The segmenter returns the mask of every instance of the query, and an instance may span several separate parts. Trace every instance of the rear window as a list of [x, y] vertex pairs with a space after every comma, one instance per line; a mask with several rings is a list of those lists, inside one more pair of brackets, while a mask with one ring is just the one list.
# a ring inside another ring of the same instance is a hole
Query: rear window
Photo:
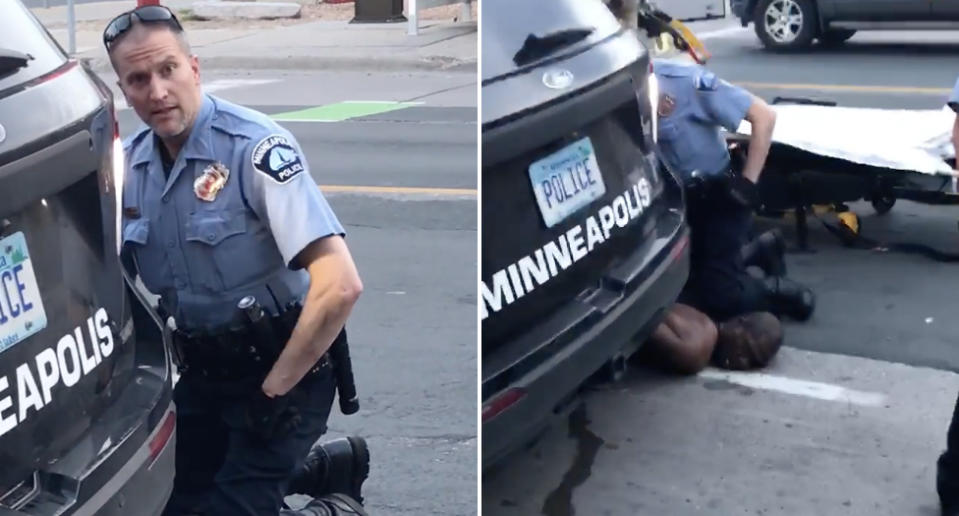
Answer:
[[66, 57], [55, 41], [48, 34], [43, 27], [22, 4], [20, 0], [0, 0], [0, 48], [28, 54], [34, 58], [26, 67], [15, 70], [12, 74], [0, 74], [0, 92], [48, 73], [56, 69], [66, 62]]
[[[529, 36], [539, 38], [566, 33], [571, 43], [559, 46], [556, 50], [547, 54], [564, 53], [575, 48], [591, 45], [617, 32], [621, 27], [610, 11], [601, 0], [484, 0], [482, 11], [482, 80], [486, 80], [500, 76], [520, 68], [514, 61], [516, 54], [522, 50]], [[574, 35], [581, 30], [591, 31], [586, 37], [580, 39]]]

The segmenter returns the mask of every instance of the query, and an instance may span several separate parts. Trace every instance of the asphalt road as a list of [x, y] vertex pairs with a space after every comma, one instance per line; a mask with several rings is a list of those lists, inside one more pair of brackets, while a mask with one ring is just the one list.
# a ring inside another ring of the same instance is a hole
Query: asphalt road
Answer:
[[[818, 310], [809, 323], [787, 323], [786, 346], [763, 374], [728, 375], [712, 368], [691, 379], [671, 377], [636, 366], [621, 383], [596, 387], [584, 395], [580, 411], [556, 421], [538, 441], [483, 478], [483, 514], [498, 515], [781, 515], [939, 515], [934, 487], [935, 461], [945, 442], [945, 431], [959, 387], [959, 319], [954, 315], [959, 281], [954, 264], [934, 262], [922, 256], [843, 249], [815, 220], [810, 227], [814, 253], [787, 255], [790, 275], [814, 287], [818, 297]], [[693, 25], [714, 56], [708, 67], [729, 81], [743, 85], [770, 101], [775, 95], [827, 98], [849, 106], [920, 109], [940, 109], [958, 74], [959, 35], [946, 33], [858, 33], [843, 49], [780, 55], [763, 52], [752, 31], [727, 20]], [[900, 201], [887, 216], [876, 216], [869, 204], [851, 205], [861, 217], [865, 235], [883, 241], [919, 242], [952, 252], [959, 251], [956, 235], [959, 209], [927, 206]], [[790, 240], [796, 235], [789, 221], [760, 221], [764, 226], [780, 225]]]
[[[476, 514], [476, 321], [475, 282], [477, 264], [475, 78], [461, 75], [432, 75], [302, 74], [268, 75], [247, 73], [206, 77], [203, 82], [218, 95], [273, 114], [352, 100], [419, 100], [424, 103], [404, 110], [332, 123], [308, 122], [285, 123], [303, 148], [313, 173], [348, 233], [347, 240], [366, 288], [347, 325], [361, 406], [358, 414], [345, 417], [334, 408], [328, 438], [357, 433], [369, 439], [373, 471], [363, 490], [370, 513], [383, 515]], [[125, 136], [137, 126], [135, 114], [129, 109], [120, 112], [121, 131]]]

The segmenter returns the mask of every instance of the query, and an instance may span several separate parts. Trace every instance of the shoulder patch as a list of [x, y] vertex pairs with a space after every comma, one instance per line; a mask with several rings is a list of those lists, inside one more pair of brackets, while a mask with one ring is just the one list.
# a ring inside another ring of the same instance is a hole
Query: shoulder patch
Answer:
[[713, 72], [705, 71], [697, 77], [696, 88], [701, 91], [713, 91], [717, 89], [719, 82], [717, 77]]
[[251, 158], [253, 167], [259, 172], [269, 177], [278, 184], [285, 184], [304, 170], [302, 162], [295, 148], [285, 136], [274, 134], [260, 140], [254, 148]]

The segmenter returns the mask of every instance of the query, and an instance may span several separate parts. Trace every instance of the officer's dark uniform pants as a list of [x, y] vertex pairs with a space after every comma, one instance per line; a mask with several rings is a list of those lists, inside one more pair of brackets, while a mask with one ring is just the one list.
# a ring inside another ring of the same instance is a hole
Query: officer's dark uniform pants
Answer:
[[179, 380], [174, 394], [177, 410], [176, 474], [173, 493], [163, 516], [195, 515], [212, 516], [272, 516], [297, 513], [282, 509], [289, 481], [293, 473], [302, 463], [313, 444], [325, 433], [334, 397], [334, 376], [328, 362], [316, 372], [309, 373], [290, 393], [291, 400], [299, 409], [301, 420], [297, 428], [287, 437], [266, 442], [250, 434], [245, 423], [246, 406], [252, 389], [261, 387], [257, 380], [238, 390], [235, 386], [228, 389], [211, 383], [201, 376], [189, 371]]
[[953, 511], [959, 510], [959, 397], [957, 397], [953, 415], [947, 434], [947, 449], [940, 457], [938, 461], [937, 482], [937, 490], [941, 501]]
[[762, 281], [748, 274], [742, 260], [741, 249], [747, 241], [752, 222], [752, 213], [748, 208], [736, 203], [719, 187], [704, 197], [690, 197], [687, 202], [687, 211], [691, 234], [691, 263], [689, 280], [679, 301], [690, 305], [705, 313], [716, 321], [724, 321], [742, 314], [757, 311], [768, 311], [770, 307], [765, 287]]

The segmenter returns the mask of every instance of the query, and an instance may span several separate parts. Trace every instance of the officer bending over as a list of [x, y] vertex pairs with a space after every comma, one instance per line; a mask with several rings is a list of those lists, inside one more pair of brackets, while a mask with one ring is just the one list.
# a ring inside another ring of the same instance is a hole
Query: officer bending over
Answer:
[[[937, 488], [943, 516], [959, 516], [959, 398], [957, 398], [951, 422], [947, 432], [947, 447], [937, 461]], [[959, 79], [957, 79], [947, 104], [957, 115], [954, 122], [952, 138], [954, 146], [957, 152], [956, 171], [959, 175]]]
[[[747, 274], [744, 252], [751, 227], [753, 209], [758, 203], [757, 183], [770, 147], [776, 114], [765, 102], [739, 87], [733, 86], [697, 64], [664, 59], [654, 59], [653, 69], [659, 83], [658, 138], [661, 159], [684, 181], [687, 195], [687, 214], [692, 236], [690, 277], [680, 301], [694, 307], [719, 322], [747, 313], [768, 311], [778, 316], [786, 315], [799, 320], [807, 320], [814, 310], [814, 297], [810, 290], [780, 275], [769, 275], [762, 279]], [[741, 172], [732, 169], [730, 156], [720, 128], [735, 131], [744, 118], [752, 124], [748, 156]], [[762, 238], [756, 245], [761, 249], [773, 245]]]
[[[351, 438], [314, 449], [304, 461], [313, 444], [325, 433], [336, 388], [328, 348], [341, 331], [363, 287], [344, 239], [345, 231], [312, 179], [305, 157], [293, 136], [263, 114], [202, 93], [198, 59], [191, 54], [181, 26], [169, 9], [150, 5], [119, 16], [104, 30], [104, 40], [125, 98], [146, 125], [123, 144], [126, 157], [122, 234], [124, 263], [159, 300], [160, 313], [176, 322], [174, 351], [182, 374], [174, 394], [177, 410], [176, 479], [165, 515], [244, 516], [366, 514], [359, 502], [360, 488], [368, 473], [368, 453], [363, 439]], [[301, 511], [285, 510], [282, 500], [292, 487], [317, 498]]]

